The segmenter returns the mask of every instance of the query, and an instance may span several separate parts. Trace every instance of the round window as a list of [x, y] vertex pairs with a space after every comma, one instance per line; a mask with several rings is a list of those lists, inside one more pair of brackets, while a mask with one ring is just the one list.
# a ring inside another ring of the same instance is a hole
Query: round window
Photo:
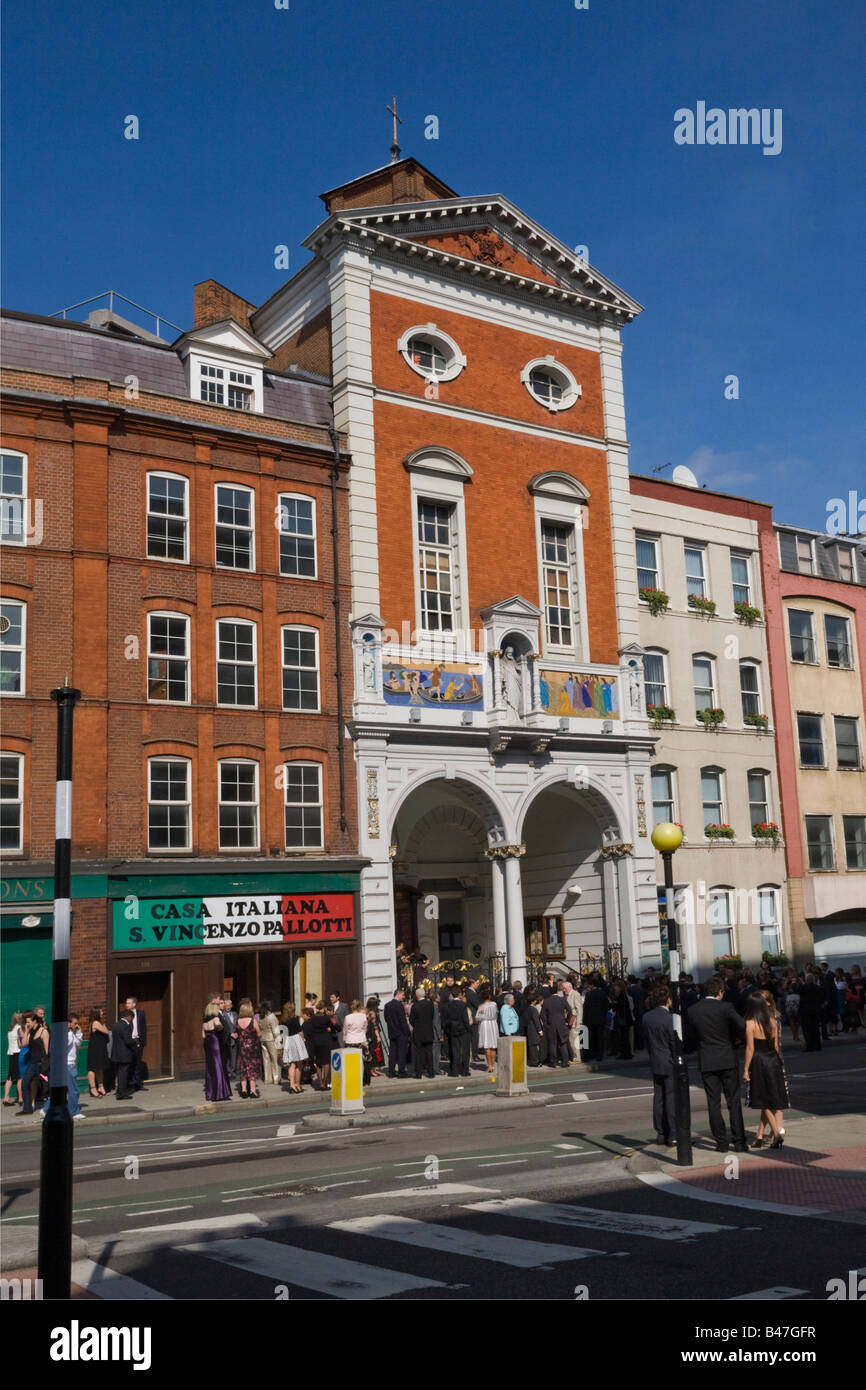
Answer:
[[568, 409], [581, 397], [582, 389], [570, 371], [551, 356], [530, 360], [521, 373], [521, 380], [535, 400], [549, 411], [554, 412]]
[[432, 324], [414, 326], [406, 331], [397, 343], [398, 349], [409, 367], [429, 382], [444, 382], [455, 378], [466, 364], [466, 358], [460, 351], [455, 341]]

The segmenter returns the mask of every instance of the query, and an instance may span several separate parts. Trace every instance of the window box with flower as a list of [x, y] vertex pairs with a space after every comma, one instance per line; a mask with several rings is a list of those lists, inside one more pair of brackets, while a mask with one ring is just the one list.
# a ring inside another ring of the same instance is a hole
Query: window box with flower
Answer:
[[745, 602], [739, 601], [734, 603], [734, 612], [739, 622], [749, 627], [751, 627], [763, 618], [761, 610]]
[[724, 722], [725, 716], [724, 710], [720, 708], [705, 708], [697, 711], [697, 718], [701, 722], [708, 728], [717, 728]]
[[767, 714], [744, 714], [743, 719], [744, 725], [763, 730], [767, 730], [769, 720]]
[[670, 600], [667, 593], [659, 589], [648, 587], [639, 588], [639, 598], [647, 604], [652, 614], [656, 615], [664, 611], [668, 608]]
[[688, 594], [688, 606], [693, 610], [709, 616], [714, 616], [716, 611], [716, 602], [700, 595]]
[[649, 705], [647, 708], [648, 717], [655, 728], [658, 728], [666, 722], [674, 723], [676, 717], [674, 709], [668, 706], [659, 704], [660, 705]]
[[739, 972], [742, 968], [742, 959], [740, 955], [723, 955], [714, 959], [714, 966], [716, 970], [727, 968]]
[[752, 834], [754, 839], [769, 842], [775, 847], [781, 844], [782, 837], [780, 829], [776, 823], [770, 822], [755, 823], [752, 827]]
[[704, 831], [705, 837], [713, 841], [718, 840], [735, 840], [735, 829], [726, 823], [711, 823], [706, 825]]

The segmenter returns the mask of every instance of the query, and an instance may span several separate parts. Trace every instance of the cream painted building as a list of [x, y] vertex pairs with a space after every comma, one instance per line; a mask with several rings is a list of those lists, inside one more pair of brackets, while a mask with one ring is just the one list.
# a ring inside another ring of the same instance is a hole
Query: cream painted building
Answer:
[[[690, 485], [632, 476], [632, 505], [647, 705], [658, 709], [658, 739], [650, 765], [653, 821], [672, 820], [682, 824], [685, 841], [674, 857], [681, 945], [688, 972], [705, 978], [719, 956], [740, 956], [744, 965], [757, 966], [763, 954], [790, 953], [785, 868], [761, 572], [761, 532], [770, 526], [770, 508]], [[659, 886], [664, 879], [660, 859], [657, 865]]]

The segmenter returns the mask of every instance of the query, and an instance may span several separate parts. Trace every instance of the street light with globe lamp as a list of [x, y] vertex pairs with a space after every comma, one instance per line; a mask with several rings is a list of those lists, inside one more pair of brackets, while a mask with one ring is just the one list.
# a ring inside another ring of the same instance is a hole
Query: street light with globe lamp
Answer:
[[680, 1166], [692, 1166], [691, 1122], [688, 1065], [682, 1046], [682, 1023], [679, 994], [680, 957], [677, 929], [672, 862], [673, 854], [682, 845], [683, 833], [681, 826], [671, 822], [661, 822], [654, 827], [651, 838], [654, 846], [663, 859], [669, 956], [669, 973], [673, 1023], [677, 1039], [674, 1058], [674, 1098], [677, 1133], [677, 1161]]

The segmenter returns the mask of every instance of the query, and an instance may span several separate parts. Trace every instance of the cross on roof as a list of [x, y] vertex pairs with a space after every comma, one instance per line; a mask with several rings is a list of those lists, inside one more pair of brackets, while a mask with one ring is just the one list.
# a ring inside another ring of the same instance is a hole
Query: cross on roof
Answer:
[[403, 124], [402, 118], [397, 115], [397, 98], [393, 95], [392, 100], [393, 106], [386, 106], [386, 111], [393, 116], [393, 140], [391, 148], [391, 162], [398, 162], [401, 152], [397, 137], [397, 123]]

